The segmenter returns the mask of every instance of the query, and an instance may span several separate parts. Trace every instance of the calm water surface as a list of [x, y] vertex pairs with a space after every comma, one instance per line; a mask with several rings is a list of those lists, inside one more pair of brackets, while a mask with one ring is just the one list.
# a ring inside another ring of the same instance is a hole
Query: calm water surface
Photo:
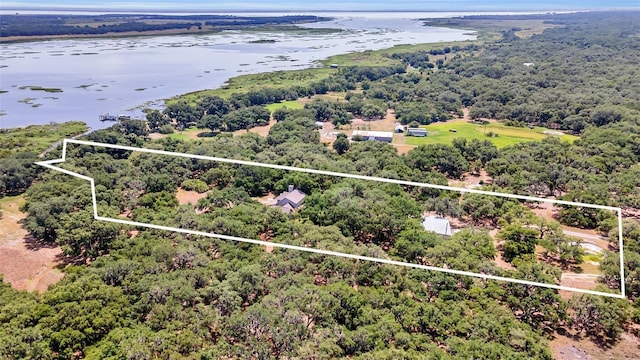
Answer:
[[[76, 120], [84, 121], [95, 130], [112, 124], [98, 121], [99, 114], [107, 112], [142, 117], [141, 108], [162, 106], [162, 100], [186, 92], [219, 87], [230, 78], [241, 74], [306, 68], [318, 65], [317, 61], [336, 54], [385, 48], [400, 44], [436, 42], [474, 39], [467, 31], [422, 26], [422, 22], [415, 19], [435, 16], [428, 13], [361, 13], [355, 14], [333, 13], [334, 21], [304, 25], [315, 28], [324, 27], [344, 29], [339, 33], [315, 35], [286, 33], [228, 32], [222, 34], [104, 39], [56, 40], [0, 45], [0, 119], [0, 128]], [[62, 93], [32, 90], [30, 86], [61, 89]], [[275, 43], [251, 43], [261, 39], [273, 39]]]

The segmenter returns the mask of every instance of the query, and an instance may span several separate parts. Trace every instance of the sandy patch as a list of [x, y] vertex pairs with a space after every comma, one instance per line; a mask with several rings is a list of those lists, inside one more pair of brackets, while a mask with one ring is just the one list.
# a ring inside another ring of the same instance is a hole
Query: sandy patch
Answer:
[[552, 203], [542, 202], [535, 202], [530, 208], [535, 215], [543, 218], [549, 221], [554, 220], [557, 215], [558, 209]]
[[202, 194], [195, 191], [187, 191], [181, 188], [179, 188], [176, 194], [176, 197], [180, 205], [190, 204], [193, 205], [197, 205], [198, 201], [203, 198], [207, 196], [208, 192], [202, 193]]
[[253, 197], [252, 199], [259, 202], [260, 203], [268, 206], [272, 206], [276, 204], [275, 200], [276, 196], [274, 193], [270, 192], [266, 195], [261, 197]]
[[22, 290], [44, 292], [49, 286], [58, 282], [65, 275], [56, 267], [62, 263], [58, 260], [62, 257], [62, 252], [59, 246], [45, 246], [36, 242], [22, 226], [19, 222], [27, 216], [17, 208], [24, 203], [24, 196], [4, 198], [0, 202], [0, 207], [2, 211], [2, 218], [0, 218], [0, 257], [0, 272], [4, 281], [10, 283], [15, 289]]
[[628, 218], [633, 218], [639, 221], [640, 221], [640, 209], [628, 208], [622, 209], [623, 217]]
[[147, 136], [152, 140], [161, 139], [168, 136], [167, 134], [155, 133], [151, 133]]
[[416, 147], [414, 145], [398, 144], [394, 144], [396, 143], [392, 144], [396, 149], [398, 154], [402, 155], [405, 154], [406, 154], [414, 148]]
[[188, 131], [178, 132], [177, 133], [184, 135], [189, 139], [192, 140], [200, 140], [204, 138], [205, 137], [198, 136], [201, 134], [208, 133], [212, 132], [208, 129], [203, 129], [199, 130], [192, 130]]
[[322, 128], [318, 130], [320, 134], [320, 142], [328, 144], [330, 146], [332, 146], [337, 137], [337, 132], [339, 132], [334, 125], [330, 122], [325, 122]]
[[640, 340], [636, 337], [627, 333], [623, 333], [621, 339], [616, 345], [609, 349], [604, 349], [587, 339], [578, 340], [569, 336], [561, 335], [556, 335], [555, 339], [551, 341], [549, 345], [551, 349], [554, 358], [558, 360], [573, 360], [577, 359], [588, 360], [593, 360], [597, 359], [606, 360], [638, 359], [638, 353], [640, 353]]
[[559, 131], [551, 130], [545, 130], [544, 129], [543, 134], [547, 135], [551, 135], [558, 136], [564, 135], [564, 133]]
[[[564, 287], [576, 288], [577, 289], [593, 290], [596, 286], [599, 276], [598, 274], [579, 274], [571, 272], [564, 272], [561, 277], [560, 285]], [[571, 291], [560, 290], [558, 293], [563, 300], [568, 300], [577, 293]]]
[[399, 123], [397, 122], [394, 110], [388, 109], [385, 116], [382, 120], [372, 121], [371, 124], [371, 130], [376, 131], [389, 131], [394, 132], [395, 128]]
[[271, 119], [268, 125], [254, 127], [250, 129], [243, 129], [232, 132], [234, 136], [239, 136], [246, 133], [250, 132], [255, 133], [261, 136], [266, 137], [268, 134], [270, 130], [276, 122], [275, 120]]
[[484, 185], [492, 184], [493, 180], [483, 168], [479, 174], [475, 174], [467, 173], [463, 174], [463, 180], [448, 179], [448, 186], [458, 187], [471, 188], [469, 189], [479, 188]]

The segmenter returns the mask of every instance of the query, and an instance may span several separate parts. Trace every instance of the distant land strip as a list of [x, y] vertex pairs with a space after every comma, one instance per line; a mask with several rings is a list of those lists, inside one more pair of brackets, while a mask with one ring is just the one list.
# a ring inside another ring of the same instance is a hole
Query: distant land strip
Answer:
[[287, 26], [331, 20], [331, 18], [307, 15], [267, 16], [204, 15], [164, 15], [130, 14], [78, 15], [16, 15], [0, 15], [1, 22], [0, 29], [0, 42], [30, 41], [66, 37], [99, 37], [122, 36], [159, 35], [194, 33], [208, 33], [259, 27], [282, 26], [287, 30]]

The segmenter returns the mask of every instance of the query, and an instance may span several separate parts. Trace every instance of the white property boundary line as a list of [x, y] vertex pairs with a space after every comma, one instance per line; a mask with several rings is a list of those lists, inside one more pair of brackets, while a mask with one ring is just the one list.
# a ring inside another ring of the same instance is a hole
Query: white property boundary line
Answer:
[[[70, 175], [90, 182], [91, 186], [94, 219], [101, 221], [111, 222], [120, 224], [182, 233], [275, 247], [373, 262], [414, 268], [447, 273], [535, 286], [622, 299], [626, 298], [623, 253], [622, 216], [622, 208], [551, 199], [463, 188], [401, 180], [350, 174], [336, 172], [279, 165], [268, 164], [239, 160], [142, 148], [70, 139], [63, 139], [63, 145], [62, 158], [35, 163], [38, 165]], [[278, 243], [225, 235], [136, 222], [126, 220], [102, 217], [98, 215], [95, 185], [94, 179], [59, 167], [54, 165], [65, 161], [68, 143], [131, 151], [135, 151], [179, 157], [275, 169], [372, 181], [427, 188], [495, 196], [514, 199], [584, 207], [614, 211], [618, 213], [620, 270], [621, 278], [621, 293], [617, 294], [576, 288], [492, 275], [437, 267], [338, 252]]]

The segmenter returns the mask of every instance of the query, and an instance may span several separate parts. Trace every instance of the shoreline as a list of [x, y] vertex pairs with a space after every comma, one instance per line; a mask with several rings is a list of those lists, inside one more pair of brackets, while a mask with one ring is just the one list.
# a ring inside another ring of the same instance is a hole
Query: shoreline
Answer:
[[[477, 35], [473, 37], [466, 34], [459, 40], [447, 40], [441, 41], [429, 39], [424, 43], [397, 42], [381, 49], [365, 49], [358, 51], [349, 50], [338, 53], [330, 54], [326, 57], [315, 59], [304, 67], [285, 69], [270, 68], [265, 71], [261, 71], [246, 73], [230, 73], [224, 75], [231, 75], [220, 79], [214, 78], [215, 82], [212, 86], [196, 86], [193, 90], [183, 91], [176, 89], [177, 91], [161, 95], [157, 97], [153, 94], [149, 97], [127, 107], [127, 110], [117, 110], [120, 111], [135, 112], [135, 118], [145, 117], [140, 111], [144, 108], [163, 108], [173, 100], [186, 97], [209, 92], [233, 91], [241, 93], [246, 91], [242, 85], [240, 80], [249, 78], [254, 80], [260, 77], [269, 77], [279, 73], [296, 74], [304, 73], [315, 78], [319, 76], [319, 72], [329, 72], [331, 62], [337, 62], [344, 66], [349, 66], [361, 63], [356, 57], [361, 57], [363, 53], [370, 54], [377, 54], [381, 52], [389, 52], [393, 49], [401, 50], [420, 47], [431, 46], [437, 47], [448, 46], [453, 43], [458, 44], [463, 44], [478, 41]], [[94, 129], [105, 128], [109, 126], [97, 126], [88, 113], [87, 116], [81, 117], [75, 116], [70, 118], [65, 116], [53, 120], [58, 123], [70, 121], [80, 120]], [[2, 127], [3, 117], [0, 117], [0, 127], [10, 129], [37, 124], [26, 122], [7, 124], [7, 127]], [[155, 35], [147, 34], [135, 34], [140, 38], [152, 38], [156, 36], [178, 36], [185, 35], [176, 33]], [[252, 84], [262, 84], [259, 86], [269, 86], [274, 84], [263, 79], [259, 81], [252, 81]], [[104, 39], [110, 36], [106, 35], [94, 36]], [[149, 102], [160, 106], [148, 106]], [[126, 38], [126, 36], [118, 36], [115, 38]], [[205, 76], [211, 72], [204, 71]], [[66, 36], [67, 40], [74, 36]], [[157, 88], [148, 86], [144, 88]], [[198, 36], [196, 32], [192, 36]], [[107, 87], [104, 83], [101, 87]], [[99, 87], [97, 91], [103, 91]], [[244, 31], [251, 31], [250, 28]], [[310, 31], [317, 31], [315, 28]], [[304, 27], [299, 28], [304, 31]], [[240, 82], [241, 87], [237, 86]]]
[[[325, 70], [331, 70], [331, 64], [336, 63], [342, 66], [354, 66], [351, 62], [357, 61], [361, 54], [365, 52], [370, 56], [372, 55], [383, 54], [397, 49], [397, 51], [406, 51], [412, 48], [436, 46], [449, 46], [453, 44], [459, 44], [474, 43], [480, 41], [476, 37], [476, 40], [467, 40], [440, 42], [431, 42], [416, 44], [401, 44], [386, 48], [375, 50], [368, 50], [356, 52], [351, 52], [332, 55], [324, 59], [315, 61], [318, 66], [300, 69], [282, 70], [277, 70], [232, 76], [224, 81], [221, 85], [213, 88], [207, 88], [176, 94], [166, 98], [151, 100], [142, 103], [134, 107], [134, 109], [146, 109], [149, 102], [162, 102], [164, 108], [168, 102], [200, 95], [209, 92], [219, 92], [227, 90], [241, 79], [251, 77], [266, 77], [280, 73], [293, 73], [302, 71], [311, 72], [317, 72]], [[62, 124], [72, 122], [83, 122], [89, 129], [86, 134], [101, 129], [95, 129], [86, 122], [81, 120], [69, 120], [67, 121], [55, 121], [45, 124], [28, 124], [6, 128], [0, 127], [0, 131], [24, 128], [31, 126], [36, 126], [54, 124]], [[234, 93], [241, 93], [241, 90], [231, 92]], [[108, 128], [114, 125], [111, 125], [103, 128]], [[265, 84], [255, 84], [258, 86]], [[267, 82], [269, 81], [261, 80]]]

